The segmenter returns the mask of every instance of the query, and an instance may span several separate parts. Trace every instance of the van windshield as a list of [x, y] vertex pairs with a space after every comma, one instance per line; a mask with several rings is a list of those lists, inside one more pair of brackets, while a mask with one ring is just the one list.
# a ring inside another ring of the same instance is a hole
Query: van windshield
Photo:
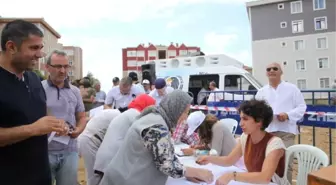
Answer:
[[257, 85], [257, 89], [259, 89], [264, 86], [257, 80], [249, 73], [245, 73], [246, 78], [248, 78], [251, 82], [256, 84]]

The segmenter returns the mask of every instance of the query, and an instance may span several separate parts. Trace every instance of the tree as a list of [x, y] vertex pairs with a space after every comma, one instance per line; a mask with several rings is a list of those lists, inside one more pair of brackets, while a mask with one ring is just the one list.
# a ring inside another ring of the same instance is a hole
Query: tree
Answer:
[[92, 72], [88, 72], [86, 76], [86, 78], [88, 78], [90, 82], [91, 86], [92, 87], [93, 87], [95, 83], [99, 82], [99, 80], [95, 78]]
[[44, 80], [48, 78], [44, 75], [42, 73], [40, 70], [34, 69], [33, 72], [37, 74], [37, 76], [41, 78], [41, 80]]

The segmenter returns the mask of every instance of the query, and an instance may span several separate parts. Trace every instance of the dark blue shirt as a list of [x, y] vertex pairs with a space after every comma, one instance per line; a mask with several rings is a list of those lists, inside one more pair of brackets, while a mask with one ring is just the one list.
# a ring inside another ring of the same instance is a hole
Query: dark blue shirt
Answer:
[[[43, 117], [46, 116], [46, 96], [40, 80], [36, 74], [28, 71], [24, 73], [23, 79], [19, 79], [16, 75], [0, 67], [0, 128], [8, 128], [31, 124]], [[29, 138], [11, 145], [0, 147], [0, 185], [51, 185], [51, 176], [48, 155], [48, 146], [47, 135], [43, 135]]]

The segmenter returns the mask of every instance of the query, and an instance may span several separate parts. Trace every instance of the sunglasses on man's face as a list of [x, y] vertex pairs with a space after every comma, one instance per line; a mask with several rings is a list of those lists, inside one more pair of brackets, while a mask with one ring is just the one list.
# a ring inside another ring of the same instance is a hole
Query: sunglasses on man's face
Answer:
[[266, 69], [268, 73], [269, 72], [272, 70], [275, 71], [278, 71], [278, 67], [270, 67]]

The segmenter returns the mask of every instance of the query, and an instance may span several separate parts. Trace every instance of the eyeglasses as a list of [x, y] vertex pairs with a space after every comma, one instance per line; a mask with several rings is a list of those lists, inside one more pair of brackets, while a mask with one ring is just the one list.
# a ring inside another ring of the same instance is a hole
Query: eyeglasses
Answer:
[[268, 73], [269, 72], [272, 71], [270, 70], [277, 71], [280, 69], [278, 67], [271, 67], [266, 69]]
[[71, 67], [68, 65], [54, 65], [50, 64], [48, 65], [54, 68], [58, 69], [65, 68], [63, 69], [68, 69]]

